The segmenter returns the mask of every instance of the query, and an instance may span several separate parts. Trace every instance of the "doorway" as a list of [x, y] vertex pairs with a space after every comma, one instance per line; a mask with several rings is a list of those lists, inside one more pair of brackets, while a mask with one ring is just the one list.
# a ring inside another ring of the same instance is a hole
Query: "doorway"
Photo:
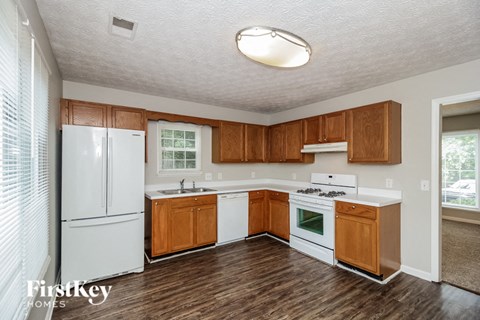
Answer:
[[[431, 198], [432, 214], [431, 218], [432, 226], [432, 254], [431, 273], [432, 281], [445, 281], [472, 291], [480, 290], [480, 276], [478, 281], [474, 279], [476, 275], [468, 270], [474, 268], [468, 263], [472, 262], [477, 267], [480, 260], [476, 261], [471, 258], [479, 259], [475, 244], [480, 245], [480, 224], [475, 224], [476, 220], [480, 223], [479, 198], [477, 192], [479, 188], [478, 170], [480, 160], [478, 156], [480, 135], [480, 128], [473, 118], [476, 113], [480, 120], [480, 92], [444, 98], [432, 101], [432, 189]], [[465, 124], [469, 119], [477, 128], [470, 128]], [[442, 142], [445, 149], [442, 153]], [[476, 153], [472, 153], [472, 145]]]

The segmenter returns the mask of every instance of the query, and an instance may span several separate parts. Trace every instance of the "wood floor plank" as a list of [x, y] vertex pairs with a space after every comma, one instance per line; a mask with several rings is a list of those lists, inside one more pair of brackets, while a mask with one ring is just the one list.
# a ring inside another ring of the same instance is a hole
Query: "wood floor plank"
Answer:
[[106, 302], [98, 306], [91, 306], [85, 298], [62, 298], [67, 307], [54, 309], [53, 319], [251, 319], [456, 319], [479, 319], [480, 309], [480, 296], [445, 284], [435, 284], [402, 273], [386, 285], [381, 285], [340, 268], [332, 267], [302, 254], [277, 241], [267, 237], [261, 237], [146, 265], [144, 273], [128, 275], [95, 283], [93, 285], [112, 285], [112, 289]]

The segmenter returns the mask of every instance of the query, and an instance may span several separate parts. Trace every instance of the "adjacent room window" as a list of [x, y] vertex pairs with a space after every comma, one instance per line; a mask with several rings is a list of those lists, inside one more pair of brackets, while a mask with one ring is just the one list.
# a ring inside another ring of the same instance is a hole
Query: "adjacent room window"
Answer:
[[49, 219], [48, 137], [48, 104], [49, 70], [29, 29], [27, 18], [23, 17], [16, 1], [12, 0], [1, 0], [0, 5], [0, 223], [0, 251], [2, 260], [0, 264], [0, 319], [26, 319], [34, 298], [27, 295], [27, 280], [42, 280], [51, 259], [48, 255]]
[[442, 203], [445, 206], [479, 209], [479, 196], [478, 192], [479, 174], [478, 166], [479, 162], [479, 130], [473, 131], [464, 131], [444, 133], [442, 139]]
[[179, 123], [170, 123], [162, 121], [158, 123], [158, 168], [159, 174], [182, 172], [192, 172], [190, 173], [200, 172], [201, 168], [201, 127], [196, 125]]

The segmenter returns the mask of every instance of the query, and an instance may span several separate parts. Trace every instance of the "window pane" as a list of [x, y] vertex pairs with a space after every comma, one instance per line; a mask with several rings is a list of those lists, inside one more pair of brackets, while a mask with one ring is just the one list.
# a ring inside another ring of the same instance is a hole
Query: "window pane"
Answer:
[[174, 142], [174, 147], [177, 148], [184, 148], [185, 146], [185, 141], [183, 140], [175, 139]]
[[193, 140], [185, 140], [185, 148], [189, 148], [194, 149], [195, 147], [195, 141]]
[[173, 136], [173, 130], [163, 129], [161, 133], [161, 137], [164, 138], [172, 138]]
[[174, 132], [174, 138], [179, 139], [184, 139], [185, 133], [184, 131], [176, 130]]
[[163, 160], [162, 167], [164, 169], [173, 169], [173, 160]]
[[196, 152], [192, 151], [187, 151], [186, 154], [186, 159], [196, 159]]
[[185, 138], [188, 139], [195, 140], [195, 132], [193, 131], [186, 131], [185, 134]]
[[195, 169], [196, 167], [196, 161], [194, 160], [187, 160], [186, 163], [186, 168], [189, 169]]
[[162, 139], [162, 147], [173, 147], [173, 140], [171, 139]]
[[175, 169], [185, 169], [185, 161], [183, 160], [175, 160]]
[[173, 159], [173, 151], [163, 151], [162, 154], [162, 159]]
[[185, 151], [176, 151], [175, 150], [174, 155], [175, 160], [184, 160], [185, 158]]

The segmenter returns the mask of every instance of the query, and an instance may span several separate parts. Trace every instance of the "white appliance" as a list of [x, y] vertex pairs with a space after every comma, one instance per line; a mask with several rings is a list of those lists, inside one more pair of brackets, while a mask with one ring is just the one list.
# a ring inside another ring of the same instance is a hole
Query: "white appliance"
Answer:
[[145, 135], [143, 131], [63, 125], [62, 158], [61, 251], [61, 279], [62, 285], [74, 280], [85, 281], [95, 280], [130, 272], [142, 272], [144, 267], [144, 173]]
[[218, 211], [217, 216], [217, 244], [223, 244], [234, 241], [242, 240], [248, 236], [248, 193], [246, 192], [239, 193], [219, 194], [217, 198]]
[[334, 255], [334, 234], [335, 230], [334, 213], [334, 199], [345, 194], [357, 194], [357, 183], [355, 175], [324, 174], [320, 173], [312, 173], [311, 178], [311, 184], [310, 188], [296, 191], [289, 194], [290, 210], [290, 246], [302, 252], [332, 265], [335, 263]]

